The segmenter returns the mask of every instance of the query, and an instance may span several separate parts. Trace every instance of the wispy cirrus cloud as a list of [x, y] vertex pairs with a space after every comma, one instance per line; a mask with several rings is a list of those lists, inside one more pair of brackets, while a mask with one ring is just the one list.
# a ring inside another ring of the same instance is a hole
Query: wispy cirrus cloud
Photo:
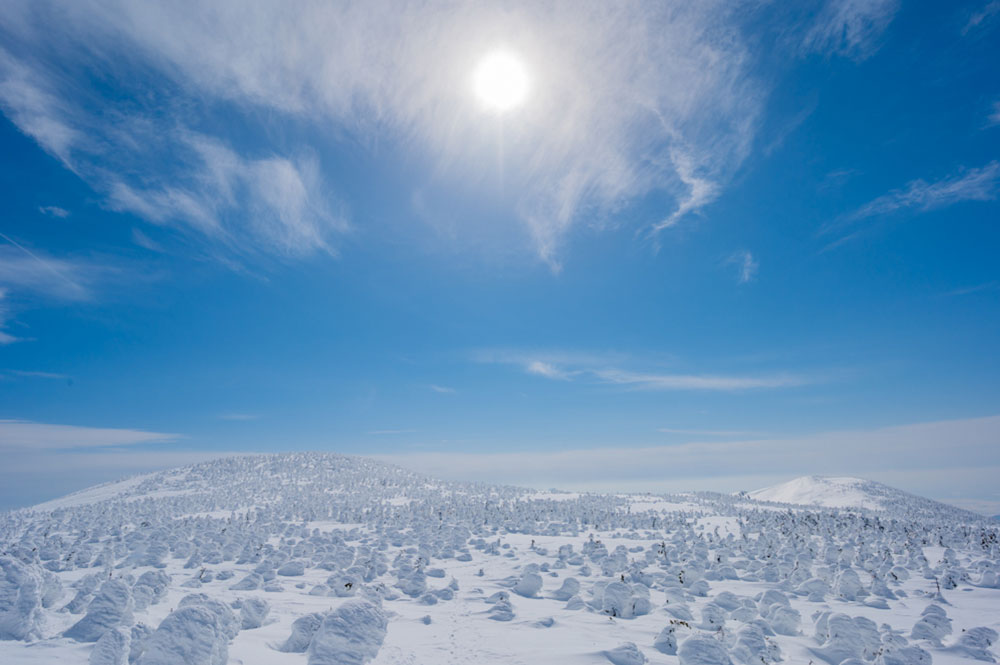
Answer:
[[69, 217], [70, 213], [69, 211], [58, 206], [51, 205], [49, 206], [40, 206], [38, 211], [43, 214], [49, 216], [63, 219]]
[[[21, 131], [35, 140], [42, 148], [72, 169], [71, 151], [78, 146], [91, 145], [85, 133], [72, 126], [72, 120], [75, 110], [72, 103], [63, 99], [57, 90], [54, 82], [27, 63], [19, 61], [0, 45], [0, 108]], [[14, 6], [7, 6], [5, 10], [13, 10]]]
[[981, 168], [968, 169], [954, 176], [930, 183], [920, 179], [911, 182], [904, 188], [890, 192], [864, 205], [852, 214], [851, 218], [857, 220], [879, 215], [887, 214], [903, 209], [912, 209], [923, 212], [947, 206], [964, 201], [987, 201], [996, 199], [1000, 177], [1000, 162], [994, 161]]
[[18, 341], [18, 338], [6, 331], [10, 316], [9, 308], [7, 302], [7, 294], [5, 289], [0, 288], [0, 346], [6, 345]]
[[117, 271], [112, 266], [89, 259], [79, 258], [59, 258], [42, 251], [27, 247], [8, 235], [0, 232], [0, 345], [6, 345], [26, 339], [9, 332], [10, 323], [14, 318], [14, 296], [30, 295], [35, 298], [72, 302], [85, 302], [93, 299], [95, 286]]
[[0, 232], [0, 344], [7, 344], [25, 339], [7, 331], [16, 314], [28, 305], [29, 300], [33, 306], [48, 301], [68, 303], [91, 303], [98, 299], [102, 290], [119, 286], [127, 282], [131, 287], [138, 281], [151, 279], [153, 274], [117, 257], [96, 255], [57, 256], [21, 242], [16, 238]]
[[967, 34], [977, 29], [990, 23], [996, 17], [1000, 14], [1000, 0], [989, 0], [976, 11], [972, 12], [962, 30], [963, 35]]
[[826, 0], [803, 40], [803, 48], [808, 51], [835, 54], [859, 61], [869, 58], [879, 47], [879, 40], [893, 19], [899, 7], [899, 0]]
[[686, 189], [679, 197], [676, 209], [671, 212], [667, 217], [651, 226], [649, 232], [654, 241], [659, 233], [678, 224], [689, 213], [696, 212], [716, 199], [721, 194], [721, 187], [718, 183], [706, 176], [704, 172], [699, 170], [692, 159], [690, 154], [682, 150], [674, 150], [671, 154], [671, 161], [676, 171], [677, 177]]
[[773, 373], [753, 375], [736, 375], [705, 373], [678, 373], [655, 370], [641, 370], [629, 369], [639, 365], [662, 364], [643, 361], [624, 354], [574, 353], [555, 353], [503, 350], [481, 351], [472, 354], [472, 360], [482, 363], [511, 365], [519, 368], [527, 374], [552, 380], [588, 382], [595, 385], [616, 386], [629, 390], [698, 391], [736, 391], [795, 387], [815, 383], [815, 379], [791, 373]]
[[104, 428], [42, 423], [20, 420], [0, 420], [0, 450], [56, 450], [115, 447], [157, 442], [167, 442], [179, 439], [181, 435], [129, 429]]
[[[991, 112], [988, 116], [988, 122], [990, 126], [994, 126], [1000, 124], [1000, 101], [995, 101], [992, 106]], [[1000, 0], [998, 0], [998, 4], [1000, 4]]]
[[602, 382], [642, 390], [682, 390], [705, 391], [734, 391], [802, 386], [810, 382], [804, 378], [790, 374], [747, 376], [651, 373], [634, 372], [617, 369], [595, 369], [588, 372]]
[[9, 370], [0, 370], [0, 376], [5, 376], [24, 378], [34, 378], [52, 380], [71, 380], [70, 376], [66, 374], [60, 373], [41, 371], [7, 369]]
[[[257, 155], [242, 154], [217, 137], [190, 129], [180, 108], [187, 105], [168, 77], [140, 83], [153, 91], [128, 90], [128, 84], [141, 85], [125, 71], [119, 71], [124, 87], [108, 98], [82, 84], [85, 77], [77, 65], [114, 67], [103, 59], [126, 45], [120, 35], [94, 34], [90, 44], [68, 37], [59, 53], [37, 42], [49, 28], [56, 32], [70, 29], [39, 3], [29, 11], [17, 1], [0, 9], [20, 31], [8, 35], [10, 43], [20, 43], [27, 54], [17, 57], [0, 45], [0, 109], [26, 134], [105, 196], [106, 205], [114, 210], [131, 213], [153, 224], [168, 225], [206, 237], [233, 251], [295, 256], [317, 251], [333, 251], [331, 237], [348, 231], [344, 207], [326, 193], [327, 183], [321, 182], [317, 161], [306, 148], [295, 155], [276, 155], [269, 147]], [[81, 6], [80, 25], [95, 29], [100, 10]], [[40, 208], [40, 212], [64, 218], [69, 212], [54, 205]], [[77, 78], [62, 72], [68, 58], [76, 62]], [[178, 98], [176, 105], [168, 100], [173, 92]], [[157, 98], [144, 106], [142, 97]], [[140, 94], [140, 99], [129, 98], [128, 92]]]
[[[427, 158], [434, 178], [476, 189], [496, 176], [496, 131], [469, 93], [472, 62], [498, 45], [520, 53], [530, 68], [533, 93], [515, 121], [504, 124], [503, 183], [511, 215], [525, 227], [539, 255], [554, 265], [561, 237], [580, 220], [600, 221], [653, 190], [675, 196], [674, 210], [665, 209], [661, 229], [710, 202], [749, 153], [767, 87], [758, 81], [740, 28], [741, 12], [728, 2], [516, 2], [497, 5], [420, 0], [402, 5], [389, 1], [332, 3], [218, 2], [211, 5], [84, 0], [69, 4], [13, 0], [0, 7], [0, 31], [11, 48], [0, 52], [0, 105], [14, 123], [101, 192], [115, 209], [257, 250], [296, 254], [333, 247], [346, 224], [334, 194], [340, 185], [303, 157], [315, 141], [346, 139], [367, 147], [396, 142]], [[213, 123], [212, 110], [223, 107], [255, 140], [239, 144]], [[121, 87], [109, 94], [89, 84], [98, 71]]]
[[977, 293], [991, 291], [1000, 290], [1000, 281], [995, 280], [974, 285], [962, 287], [950, 290], [943, 295], [949, 296], [962, 296]]
[[993, 161], [980, 168], [963, 169], [952, 176], [932, 182], [919, 179], [909, 182], [905, 187], [891, 191], [870, 201], [854, 211], [827, 225], [820, 231], [821, 235], [839, 233], [843, 236], [832, 243], [828, 248], [837, 246], [857, 236], [860, 231], [849, 232], [851, 228], [868, 219], [880, 217], [903, 211], [926, 212], [969, 201], [994, 201], [1000, 191], [1000, 162]]
[[20, 291], [24, 291], [64, 300], [76, 301], [87, 300], [92, 296], [91, 286], [108, 268], [86, 260], [78, 260], [53, 257], [39, 250], [30, 249], [5, 234], [0, 233], [0, 256], [0, 286]]
[[532, 360], [527, 362], [525, 369], [527, 373], [551, 379], [568, 380], [580, 373], [577, 371], [568, 371], [560, 368], [550, 362], [539, 360]]
[[350, 225], [320, 193], [323, 187], [316, 158], [304, 157], [296, 160], [275, 156], [251, 158], [239, 154], [219, 141], [203, 135], [186, 133], [176, 137], [174, 158], [190, 167], [187, 174], [150, 174], [143, 185], [131, 184], [119, 176], [113, 176], [107, 183], [108, 206], [115, 210], [132, 213], [155, 224], [182, 224], [239, 252], [261, 249], [278, 254], [296, 256], [319, 250], [334, 252], [329, 235], [347, 233]]
[[441, 394], [452, 394], [457, 393], [455, 389], [451, 387], [434, 384], [431, 384], [427, 387], [434, 392]]
[[737, 281], [741, 284], [747, 283], [755, 279], [759, 267], [759, 263], [754, 257], [752, 253], [746, 250], [741, 250], [730, 256], [727, 263], [737, 266]]

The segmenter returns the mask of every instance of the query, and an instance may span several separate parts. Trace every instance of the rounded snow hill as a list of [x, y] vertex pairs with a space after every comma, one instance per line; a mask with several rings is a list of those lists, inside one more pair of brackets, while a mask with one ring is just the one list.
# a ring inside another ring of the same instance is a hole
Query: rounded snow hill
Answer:
[[962, 522], [980, 522], [984, 516], [943, 503], [908, 493], [875, 481], [852, 477], [831, 477], [813, 475], [799, 477], [785, 483], [747, 493], [748, 497], [755, 500], [799, 505], [841, 509], [861, 509], [877, 511], [889, 511], [914, 517], [944, 519]]
[[903, 494], [903, 492], [875, 482], [853, 477], [829, 477], [813, 475], [800, 477], [778, 485], [749, 492], [750, 497], [757, 500], [804, 505], [815, 505], [834, 508], [862, 508], [874, 510], [885, 510], [884, 495], [888, 492]]

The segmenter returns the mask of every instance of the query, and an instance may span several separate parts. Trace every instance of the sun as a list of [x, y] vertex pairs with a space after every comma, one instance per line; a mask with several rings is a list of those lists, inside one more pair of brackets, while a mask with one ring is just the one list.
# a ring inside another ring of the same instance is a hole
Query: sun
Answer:
[[474, 73], [474, 91], [481, 104], [488, 110], [500, 113], [512, 110], [523, 104], [527, 96], [530, 85], [528, 74], [523, 62], [515, 55], [509, 52], [497, 50], [487, 55], [478, 63]]

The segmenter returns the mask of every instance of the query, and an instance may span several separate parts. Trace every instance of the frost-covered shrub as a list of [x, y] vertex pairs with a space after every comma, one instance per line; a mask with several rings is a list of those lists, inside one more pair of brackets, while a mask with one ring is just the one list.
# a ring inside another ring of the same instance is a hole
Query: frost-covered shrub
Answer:
[[991, 663], [997, 661], [989, 650], [998, 640], [998, 631], [988, 627], [977, 627], [965, 631], [960, 635], [955, 645], [948, 650], [964, 657]]
[[65, 632], [64, 636], [83, 642], [95, 642], [107, 631], [115, 627], [132, 625], [133, 617], [133, 601], [130, 587], [124, 580], [113, 579], [105, 582], [88, 606], [85, 616]]
[[297, 561], [290, 561], [284, 564], [277, 569], [276, 574], [282, 576], [302, 576], [305, 572], [305, 566], [303, 562], [295, 560]]
[[61, 585], [52, 573], [32, 564], [25, 564], [11, 557], [3, 556], [0, 560], [0, 640], [31, 640], [40, 638], [44, 624], [43, 608], [50, 607], [62, 593]]
[[306, 652], [313, 637], [323, 620], [323, 613], [311, 613], [298, 618], [293, 622], [291, 636], [279, 647], [279, 651], [295, 653], [302, 653]]
[[914, 625], [911, 632], [911, 638], [927, 640], [939, 647], [943, 639], [952, 632], [951, 620], [939, 605], [931, 604], [924, 609], [920, 619]]
[[197, 605], [192, 605], [175, 610], [167, 616], [145, 642], [143, 653], [139, 659], [139, 665], [177, 665], [182, 662], [186, 665], [226, 665], [228, 658], [228, 640], [216, 614], [207, 608]]
[[352, 600], [346, 602], [334, 611], [326, 615], [311, 641], [308, 651], [308, 665], [364, 665], [376, 656], [384, 640], [388, 623], [386, 616], [380, 607], [366, 600]]
[[800, 628], [801, 618], [798, 611], [786, 606], [773, 606], [768, 616], [767, 620], [775, 633], [782, 635], [794, 636], [800, 634]]
[[224, 603], [201, 593], [186, 595], [178, 604], [179, 608], [194, 606], [205, 608], [215, 615], [217, 624], [227, 643], [237, 635], [240, 624], [232, 610]]
[[89, 658], [89, 665], [126, 665], [128, 662], [131, 643], [131, 632], [125, 628], [119, 627], [105, 632], [94, 646]]
[[775, 643], [768, 641], [760, 627], [752, 624], [742, 626], [738, 632], [736, 641], [731, 651], [732, 658], [738, 663], [745, 665], [767, 665], [780, 661], [780, 650]]
[[155, 571], [147, 571], [140, 575], [132, 589], [135, 609], [141, 611], [150, 605], [160, 602], [165, 595], [170, 583], [170, 577], [160, 569]]
[[673, 619], [668, 625], [663, 628], [654, 640], [653, 647], [662, 653], [669, 655], [676, 655], [680, 639], [677, 634], [683, 630], [681, 634], [686, 635], [690, 634], [691, 629], [684, 623]]
[[522, 576], [514, 588], [515, 593], [525, 597], [532, 598], [537, 596], [541, 589], [543, 584], [542, 578], [537, 572], [525, 571]]
[[244, 590], [246, 591], [259, 589], [263, 581], [261, 574], [251, 572], [242, 579], [229, 587], [232, 590]]
[[732, 665], [731, 659], [722, 643], [712, 637], [702, 634], [695, 634], [682, 642], [677, 653], [680, 665]]

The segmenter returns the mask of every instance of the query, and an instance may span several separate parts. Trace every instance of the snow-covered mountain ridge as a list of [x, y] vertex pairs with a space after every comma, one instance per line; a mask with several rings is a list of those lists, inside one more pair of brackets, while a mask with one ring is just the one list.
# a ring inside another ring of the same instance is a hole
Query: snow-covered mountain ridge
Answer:
[[948, 517], [964, 520], [971, 519], [974, 514], [956, 507], [902, 491], [879, 482], [853, 477], [833, 477], [812, 475], [799, 477], [778, 485], [749, 492], [747, 496], [756, 500], [799, 505], [888, 511], [898, 514], [924, 514], [929, 516]]
[[887, 665], [991, 661], [1000, 621], [1000, 525], [981, 517], [909, 495], [894, 498], [888, 511], [770, 503], [742, 495], [699, 493], [671, 496], [542, 492], [514, 487], [440, 481], [364, 458], [307, 453], [236, 457], [125, 479], [27, 509], [0, 514], [0, 664], [57, 662], [125, 665], [351, 664], [482, 663], [753, 665], [779, 662]]

